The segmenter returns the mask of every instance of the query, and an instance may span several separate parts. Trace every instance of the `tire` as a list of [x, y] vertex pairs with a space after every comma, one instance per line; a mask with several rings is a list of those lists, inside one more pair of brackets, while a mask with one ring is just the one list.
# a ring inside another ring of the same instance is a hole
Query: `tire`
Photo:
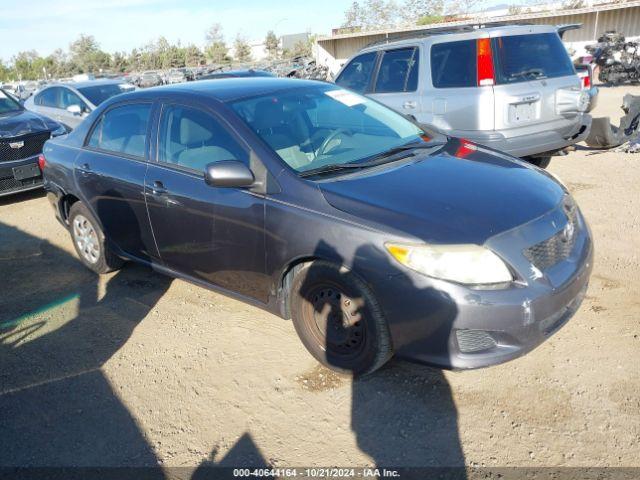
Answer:
[[386, 363], [393, 354], [388, 326], [380, 308], [373, 294], [363, 281], [354, 274], [329, 262], [315, 261], [294, 269], [290, 297], [291, 314], [297, 334], [308, 351], [322, 364], [328, 368], [341, 373], [348, 373], [357, 376], [373, 372]]
[[69, 229], [75, 249], [80, 259], [85, 266], [96, 273], [103, 274], [122, 268], [124, 261], [114, 254], [105, 240], [105, 237], [98, 223], [92, 214], [82, 202], [78, 201], [71, 206], [68, 217], [69, 221]]
[[544, 169], [548, 167], [550, 163], [551, 159], [551, 156], [547, 156], [543, 157], [531, 157], [527, 159], [529, 162], [538, 167]]

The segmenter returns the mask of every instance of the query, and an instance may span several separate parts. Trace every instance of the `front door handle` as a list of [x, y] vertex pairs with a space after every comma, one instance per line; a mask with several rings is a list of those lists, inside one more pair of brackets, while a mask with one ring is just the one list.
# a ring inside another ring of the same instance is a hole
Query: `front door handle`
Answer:
[[407, 101], [403, 103], [403, 108], [408, 109], [415, 109], [417, 106], [417, 102], [413, 101]]

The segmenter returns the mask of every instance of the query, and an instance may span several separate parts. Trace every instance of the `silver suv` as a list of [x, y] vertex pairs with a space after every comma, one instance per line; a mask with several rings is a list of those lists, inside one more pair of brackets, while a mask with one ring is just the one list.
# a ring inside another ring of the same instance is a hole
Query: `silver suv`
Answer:
[[471, 28], [433, 32], [425, 36], [376, 44], [364, 48], [341, 69], [335, 81], [338, 85], [366, 94], [429, 127], [446, 134], [467, 139], [528, 160], [541, 167], [547, 167], [551, 156], [584, 139], [589, 133], [592, 118], [585, 113], [589, 106], [589, 95], [581, 90], [581, 84], [556, 27], [543, 25], [510, 25], [485, 28]]

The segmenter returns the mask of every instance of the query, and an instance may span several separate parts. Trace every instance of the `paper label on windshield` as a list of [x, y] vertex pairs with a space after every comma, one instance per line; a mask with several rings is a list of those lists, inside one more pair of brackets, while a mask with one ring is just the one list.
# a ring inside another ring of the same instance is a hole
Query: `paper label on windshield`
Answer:
[[324, 93], [332, 98], [350, 107], [356, 105], [363, 103], [364, 99], [348, 91], [344, 90], [332, 90]]
[[7, 97], [4, 92], [0, 90], [0, 99], [6, 99]]

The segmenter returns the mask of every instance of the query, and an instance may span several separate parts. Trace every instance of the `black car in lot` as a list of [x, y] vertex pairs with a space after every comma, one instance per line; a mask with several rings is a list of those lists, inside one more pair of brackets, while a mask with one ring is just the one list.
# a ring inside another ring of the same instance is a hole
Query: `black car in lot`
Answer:
[[64, 127], [51, 119], [28, 111], [8, 93], [0, 88], [0, 196], [8, 195], [22, 191], [38, 188], [42, 186], [42, 176], [37, 157], [42, 153], [43, 144], [53, 136], [61, 135], [66, 133]]
[[404, 117], [377, 102], [331, 84], [291, 79], [255, 78], [195, 82], [125, 94], [105, 102], [68, 136], [45, 144], [44, 183], [57, 216], [70, 233], [80, 260], [98, 274], [119, 268], [126, 259], [147, 264], [161, 272], [233, 295], [285, 318], [291, 318], [302, 341], [313, 356], [329, 368], [359, 374], [373, 371], [394, 355], [447, 368], [475, 368], [503, 362], [528, 352], [558, 330], [579, 309], [592, 269], [593, 246], [586, 222], [566, 188], [548, 173], [512, 157], [457, 138], [435, 139]]

